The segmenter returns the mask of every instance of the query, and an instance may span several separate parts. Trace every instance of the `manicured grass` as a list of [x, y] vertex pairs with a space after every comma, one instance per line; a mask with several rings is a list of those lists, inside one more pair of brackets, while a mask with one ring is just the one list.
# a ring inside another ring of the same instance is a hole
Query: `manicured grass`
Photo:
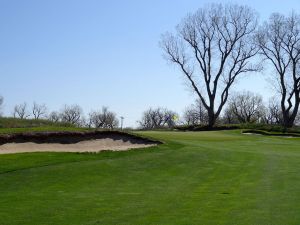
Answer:
[[244, 135], [237, 131], [185, 132], [137, 132], [139, 134], [164, 141], [164, 145], [147, 149], [124, 152], [103, 152], [99, 154], [43, 153], [0, 155], [0, 225], [48, 224], [106, 224], [204, 224], [240, 224], [244, 225], [263, 224], [300, 224], [300, 138], [289, 138], [266, 136]]

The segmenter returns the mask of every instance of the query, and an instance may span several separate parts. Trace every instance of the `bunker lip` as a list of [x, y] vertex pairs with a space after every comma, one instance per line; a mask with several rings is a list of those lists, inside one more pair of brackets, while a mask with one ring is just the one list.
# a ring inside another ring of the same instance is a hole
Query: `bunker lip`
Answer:
[[299, 138], [300, 136], [300, 134], [290, 133], [270, 133], [266, 131], [260, 130], [256, 130], [250, 129], [252, 130], [247, 129], [249, 130], [244, 130], [243, 129], [242, 134], [249, 135], [261, 135], [277, 137], [294, 138]]
[[154, 146], [161, 143], [161, 142], [123, 132], [115, 131], [91, 131], [89, 132], [48, 132], [26, 133], [0, 135], [0, 154], [27, 152], [42, 152], [46, 151], [51, 152], [51, 151], [58, 152], [97, 152], [105, 150], [121, 151], [136, 148], [141, 148]]
[[11, 143], [18, 143], [31, 142], [40, 144], [45, 143], [50, 143], [71, 144], [78, 143], [78, 142], [97, 139], [102, 139], [109, 138], [115, 140], [119, 140], [128, 141], [134, 144], [140, 144], [138, 143], [147, 144], [161, 144], [161, 142], [147, 138], [142, 137], [128, 133], [124, 132], [116, 131], [99, 131], [77, 132], [69, 132], [35, 132], [25, 133], [3, 134], [0, 135], [0, 145]]

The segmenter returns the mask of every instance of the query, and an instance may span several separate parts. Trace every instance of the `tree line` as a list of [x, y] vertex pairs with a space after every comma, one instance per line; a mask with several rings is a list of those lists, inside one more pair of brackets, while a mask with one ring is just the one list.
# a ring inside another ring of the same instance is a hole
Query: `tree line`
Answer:
[[[44, 104], [39, 104], [35, 102], [30, 106], [25, 101], [24, 103], [15, 105], [12, 112], [13, 118], [28, 119], [45, 119], [55, 123], [65, 123], [80, 127], [113, 129], [118, 128], [120, 124], [117, 114], [106, 107], [103, 107], [99, 110], [92, 110], [86, 117], [81, 107], [77, 104], [71, 105], [65, 105], [58, 111], [49, 111], [48, 107]], [[261, 95], [247, 91], [232, 93], [221, 115], [216, 121], [216, 125], [253, 123], [276, 125], [282, 125], [284, 120], [280, 105], [280, 101], [276, 97], [272, 97], [265, 103]], [[141, 119], [137, 121], [139, 129], [145, 129], [173, 128], [179, 125], [198, 126], [209, 126], [209, 116], [201, 100], [196, 99], [194, 103], [186, 107], [181, 114], [169, 109], [163, 107], [149, 108], [142, 113]], [[0, 116], [4, 99], [1, 95], [0, 97]], [[295, 123], [300, 123], [300, 115], [298, 113], [295, 119]]]
[[[36, 119], [34, 120], [45, 119], [51, 121], [55, 123], [61, 122], [62, 123], [67, 123], [76, 126], [83, 127], [96, 128], [100, 128], [113, 129], [119, 127], [119, 121], [116, 113], [108, 109], [108, 107], [103, 107], [99, 110], [94, 110], [89, 113], [87, 117], [84, 116], [83, 110], [80, 106], [76, 104], [72, 105], [65, 105], [58, 111], [49, 111], [46, 104], [39, 104], [35, 102], [30, 106], [25, 102], [20, 104], [15, 105], [13, 109], [12, 115], [14, 118], [25, 119]], [[0, 97], [0, 116], [2, 111], [1, 111], [4, 99], [1, 95]]]
[[[278, 101], [276, 97], [271, 97], [268, 102], [264, 102], [262, 96], [256, 93], [253, 93], [249, 91], [240, 92], [234, 93], [230, 96], [222, 114], [218, 118], [215, 123], [217, 125], [240, 124], [257, 124], [282, 125], [284, 120], [279, 101]], [[162, 107], [152, 108], [145, 110], [140, 121], [139, 122], [140, 128], [145, 129], [173, 128], [179, 125], [198, 126], [209, 126], [209, 116], [202, 102], [198, 98], [194, 103], [186, 107], [181, 116], [175, 112]], [[295, 123], [300, 124], [300, 115], [298, 113], [295, 119]]]

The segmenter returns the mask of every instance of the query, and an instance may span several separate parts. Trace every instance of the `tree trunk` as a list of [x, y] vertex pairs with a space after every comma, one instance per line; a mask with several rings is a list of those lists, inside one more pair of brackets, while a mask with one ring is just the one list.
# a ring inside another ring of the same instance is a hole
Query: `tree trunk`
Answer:
[[284, 113], [283, 116], [283, 122], [284, 128], [289, 128], [293, 127], [295, 119], [296, 118], [294, 118], [287, 113]]
[[284, 124], [283, 123], [285, 131], [287, 128], [291, 128], [293, 126], [293, 122], [289, 119], [285, 119], [287, 120], [284, 119]]
[[297, 97], [297, 99], [295, 101], [294, 109], [292, 111], [292, 113], [291, 113], [284, 108], [286, 107], [282, 107], [283, 117], [283, 124], [284, 128], [289, 128], [293, 127], [298, 111], [300, 102], [300, 98]]
[[212, 129], [215, 124], [216, 118], [216, 116], [213, 110], [208, 110], [208, 129]]

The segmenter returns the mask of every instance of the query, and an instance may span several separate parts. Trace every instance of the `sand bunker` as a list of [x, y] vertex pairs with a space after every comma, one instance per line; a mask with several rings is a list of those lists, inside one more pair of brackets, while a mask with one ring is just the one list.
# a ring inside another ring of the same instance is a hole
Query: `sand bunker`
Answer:
[[261, 135], [263, 134], [254, 133], [246, 132], [242, 132], [242, 134], [249, 135]]
[[0, 137], [0, 154], [20, 153], [29, 152], [97, 152], [105, 150], [118, 151], [122, 151], [130, 149], [150, 147], [158, 144], [158, 142], [146, 139], [126, 133], [116, 132], [89, 132], [87, 133], [56, 133], [22, 134], [11, 136]]
[[253, 135], [260, 136], [264, 135], [265, 136], [275, 137], [290, 138], [298, 138], [300, 137], [299, 134], [285, 133], [269, 133], [264, 131], [256, 130], [245, 130], [247, 131], [242, 131], [242, 134], [249, 135]]
[[0, 154], [16, 153], [27, 152], [97, 152], [105, 150], [120, 151], [137, 148], [141, 148], [153, 146], [157, 144], [133, 144], [129, 142], [125, 142], [118, 140], [114, 140], [106, 138], [107, 139], [99, 139], [95, 140], [83, 141], [73, 144], [69, 144], [49, 143], [39, 144], [31, 142], [23, 143], [11, 143], [5, 144], [0, 146]]

